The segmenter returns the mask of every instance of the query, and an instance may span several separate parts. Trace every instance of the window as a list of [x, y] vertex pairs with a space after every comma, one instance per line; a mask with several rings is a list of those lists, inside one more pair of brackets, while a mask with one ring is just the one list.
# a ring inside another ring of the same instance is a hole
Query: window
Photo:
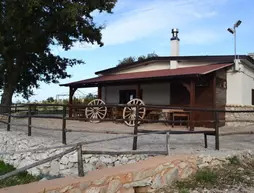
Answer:
[[[119, 93], [119, 103], [121, 104], [125, 104], [129, 102], [131, 100], [135, 98], [136, 98], [136, 90], [120, 90]], [[141, 95], [141, 100], [142, 98], [142, 90], [140, 91]]]
[[252, 97], [251, 95], [252, 101], [252, 105], [254, 105], [254, 89], [252, 89]]

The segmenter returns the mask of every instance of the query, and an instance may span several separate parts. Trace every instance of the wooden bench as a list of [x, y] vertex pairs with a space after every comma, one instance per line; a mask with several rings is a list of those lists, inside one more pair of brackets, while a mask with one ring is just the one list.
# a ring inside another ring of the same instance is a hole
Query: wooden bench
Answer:
[[[164, 114], [166, 120], [168, 121], [170, 120], [170, 116], [172, 116], [172, 121], [171, 125], [173, 128], [175, 124], [174, 121], [175, 121], [177, 117], [185, 118], [187, 119], [187, 123], [186, 127], [189, 128], [190, 113], [189, 111], [185, 111], [181, 109], [163, 109], [162, 111]], [[181, 125], [182, 125], [181, 121], [180, 124]]]

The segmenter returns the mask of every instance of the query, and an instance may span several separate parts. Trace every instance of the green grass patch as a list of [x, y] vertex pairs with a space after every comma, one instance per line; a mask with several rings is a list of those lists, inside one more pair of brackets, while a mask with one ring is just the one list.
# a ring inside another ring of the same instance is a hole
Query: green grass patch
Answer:
[[238, 157], [236, 156], [235, 156], [228, 158], [228, 159], [230, 163], [231, 164], [236, 165], [240, 165], [240, 161]]
[[196, 173], [195, 178], [197, 182], [204, 184], [208, 183], [213, 184], [217, 181], [218, 175], [217, 176], [216, 172], [212, 171], [212, 170], [207, 168], [207, 169], [200, 170]]
[[[4, 179], [5, 180], [0, 180], [0, 188], [1, 188], [18, 185], [23, 184], [25, 184], [37, 181], [41, 179], [42, 178], [38, 176], [34, 176], [26, 172], [22, 172], [18, 174], [18, 175]], [[3, 175], [16, 169], [16, 168], [9, 164], [7, 164], [2, 161], [0, 161], [0, 175]]]
[[243, 185], [247, 187], [253, 187], [254, 177], [254, 160], [246, 160], [243, 162], [239, 160], [236, 156], [229, 158], [229, 163], [221, 166], [222, 167], [210, 168], [206, 168], [200, 169], [193, 175], [186, 179], [180, 181], [176, 181], [172, 186], [162, 189], [164, 193], [171, 193], [175, 192], [184, 193], [188, 193], [192, 190], [202, 190], [205, 188], [209, 190], [210, 189], [216, 188], [221, 190], [228, 189], [228, 187], [238, 185]]

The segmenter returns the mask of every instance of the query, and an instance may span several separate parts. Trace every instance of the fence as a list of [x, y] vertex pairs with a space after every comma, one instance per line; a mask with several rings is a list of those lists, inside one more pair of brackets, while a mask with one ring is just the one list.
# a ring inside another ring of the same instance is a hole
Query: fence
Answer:
[[[44, 128], [36, 127], [32, 125], [32, 118], [43, 118], [62, 119], [62, 129], [49, 129], [51, 130], [56, 130], [61, 132], [62, 142], [63, 144], [67, 144], [66, 135], [67, 132], [88, 132], [83, 130], [72, 130], [66, 128], [66, 121], [75, 119], [89, 121], [89, 119], [85, 118], [72, 118], [67, 116], [66, 112], [71, 109], [84, 109], [88, 107], [110, 107], [119, 108], [130, 107], [135, 109], [135, 116], [133, 130], [133, 134], [131, 135], [121, 136], [108, 139], [92, 141], [88, 142], [82, 142], [75, 144], [61, 146], [64, 147], [70, 147], [70, 148], [58, 154], [11, 172], [4, 175], [0, 176], [0, 180], [17, 174], [19, 173], [61, 157], [67, 154], [72, 152], [77, 151], [78, 168], [78, 172], [79, 176], [84, 176], [83, 161], [82, 154], [107, 154], [111, 155], [124, 154], [159, 154], [168, 155], [170, 150], [169, 146], [169, 141], [170, 135], [175, 134], [204, 134], [205, 149], [207, 146], [207, 136], [210, 135], [215, 136], [215, 149], [219, 150], [219, 124], [224, 121], [219, 119], [219, 113], [231, 112], [232, 113], [254, 113], [254, 111], [228, 111], [220, 109], [187, 108], [162, 106], [146, 105], [145, 106], [135, 105], [68, 105], [40, 104], [24, 104], [26, 105], [4, 106], [0, 106], [0, 108], [3, 107], [9, 111], [1, 114], [7, 116], [7, 121], [0, 120], [0, 122], [7, 125], [6, 130], [9, 131], [11, 130], [11, 118], [27, 118], [28, 122], [27, 125], [21, 125], [23, 126], [27, 126], [28, 136], [32, 136], [32, 128], [41, 129], [47, 129], [49, 128]], [[214, 120], [204, 120], [213, 124], [213, 129], [211, 130], [192, 131], [190, 130], [179, 131], [175, 130], [166, 130], [160, 131], [139, 129], [139, 124], [141, 121], [149, 123], [158, 123], [158, 122], [170, 124], [181, 123], [187, 123], [187, 121], [181, 120], [180, 121], [174, 120], [158, 120], [140, 119], [138, 112], [139, 112], [139, 108], [143, 108], [143, 107], [147, 108], [162, 109], [182, 109], [188, 111], [193, 111], [210, 112], [214, 114]], [[82, 148], [85, 145], [94, 143], [98, 143], [120, 139], [124, 138], [133, 138], [132, 150], [126, 151], [121, 151], [95, 150], [91, 151], [87, 150], [83, 151]], [[165, 150], [155, 151], [141, 151], [137, 150], [137, 145], [138, 137], [144, 135], [149, 135], [151, 134], [165, 134]], [[61, 112], [61, 116], [51, 115], [42, 115], [39, 113], [36, 114], [33, 110], [45, 106], [50, 107], [57, 106], [58, 112]], [[118, 119], [110, 117], [102, 120], [98, 119], [100, 121], [124, 121], [127, 119]], [[16, 115], [17, 112], [25, 112], [25, 115]], [[106, 132], [100, 132], [92, 131], [95, 133], [102, 133], [106, 134]], [[115, 134], [120, 134], [115, 132], [111, 132]], [[31, 150], [31, 152], [36, 151], [36, 150]], [[60, 111], [59, 108], [63, 109]]]
[[[22, 126], [27, 126], [27, 130], [28, 136], [32, 136], [32, 128], [38, 129], [49, 130], [53, 130], [61, 132], [62, 142], [63, 144], [67, 144], [67, 132], [89, 132], [85, 130], [75, 130], [66, 128], [66, 120], [77, 120], [88, 121], [91, 119], [84, 117], [68, 117], [67, 112], [74, 109], [77, 110], [83, 110], [87, 108], [99, 108], [103, 107], [110, 108], [135, 108], [135, 116], [133, 120], [134, 121], [133, 130], [134, 137], [133, 138], [133, 144], [132, 149], [135, 150], [137, 149], [137, 139], [138, 141], [137, 133], [144, 133], [155, 132], [155, 130], [149, 130], [139, 129], [140, 122], [150, 123], [154, 123], [177, 124], [188, 124], [189, 120], [161, 120], [141, 119], [139, 115], [139, 108], [149, 108], [161, 110], [166, 109], [182, 110], [192, 112], [197, 111], [206, 112], [210, 112], [214, 113], [214, 120], [210, 120], [194, 121], [192, 119], [191, 125], [195, 122], [209, 122], [213, 125], [213, 129], [208, 131], [208, 130], [197, 131], [193, 130], [184, 130], [180, 131], [172, 130], [165, 130], [160, 133], [165, 134], [170, 131], [170, 135], [177, 134], [204, 134], [205, 146], [207, 148], [207, 135], [215, 136], [215, 149], [219, 150], [219, 125], [221, 121], [219, 119], [219, 112], [226, 112], [222, 110], [211, 109], [182, 107], [157, 106], [153, 105], [147, 105], [143, 106], [139, 105], [122, 105], [118, 104], [106, 105], [70, 105], [48, 104], [24, 104], [26, 105], [12, 106], [8, 106], [9, 112], [3, 114], [8, 117], [7, 122], [0, 120], [3, 123], [7, 125], [7, 131], [10, 131], [11, 127], [11, 117], [20, 118], [27, 118], [28, 120], [27, 125], [19, 125]], [[34, 126], [32, 123], [32, 118], [41, 118], [62, 119], [62, 129], [52, 129]], [[38, 113], [38, 109], [43, 109], [46, 107], [57, 108], [57, 112], [61, 112], [61, 115], [55, 115], [53, 112], [51, 115]], [[98, 117], [92, 120], [104, 121], [123, 122], [127, 120], [123, 118], [109, 117], [102, 119]], [[107, 134], [109, 132], [105, 132], [89, 131], [91, 133], [102, 133]], [[23, 115], [15, 115], [15, 112], [23, 112]], [[119, 134], [121, 133], [115, 132], [110, 132], [112, 134]]]

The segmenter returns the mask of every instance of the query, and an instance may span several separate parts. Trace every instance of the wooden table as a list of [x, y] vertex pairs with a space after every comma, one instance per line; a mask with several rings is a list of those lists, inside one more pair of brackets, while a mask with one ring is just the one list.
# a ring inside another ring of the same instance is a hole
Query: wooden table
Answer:
[[[189, 128], [190, 112], [191, 111], [185, 111], [181, 109], [163, 109], [162, 112], [164, 114], [166, 121], [169, 121], [170, 118], [168, 117], [172, 116], [172, 121], [173, 121], [171, 125], [173, 128], [174, 126], [174, 122], [176, 117], [182, 117], [187, 118], [187, 128]], [[181, 123], [180, 124], [181, 126]]]

